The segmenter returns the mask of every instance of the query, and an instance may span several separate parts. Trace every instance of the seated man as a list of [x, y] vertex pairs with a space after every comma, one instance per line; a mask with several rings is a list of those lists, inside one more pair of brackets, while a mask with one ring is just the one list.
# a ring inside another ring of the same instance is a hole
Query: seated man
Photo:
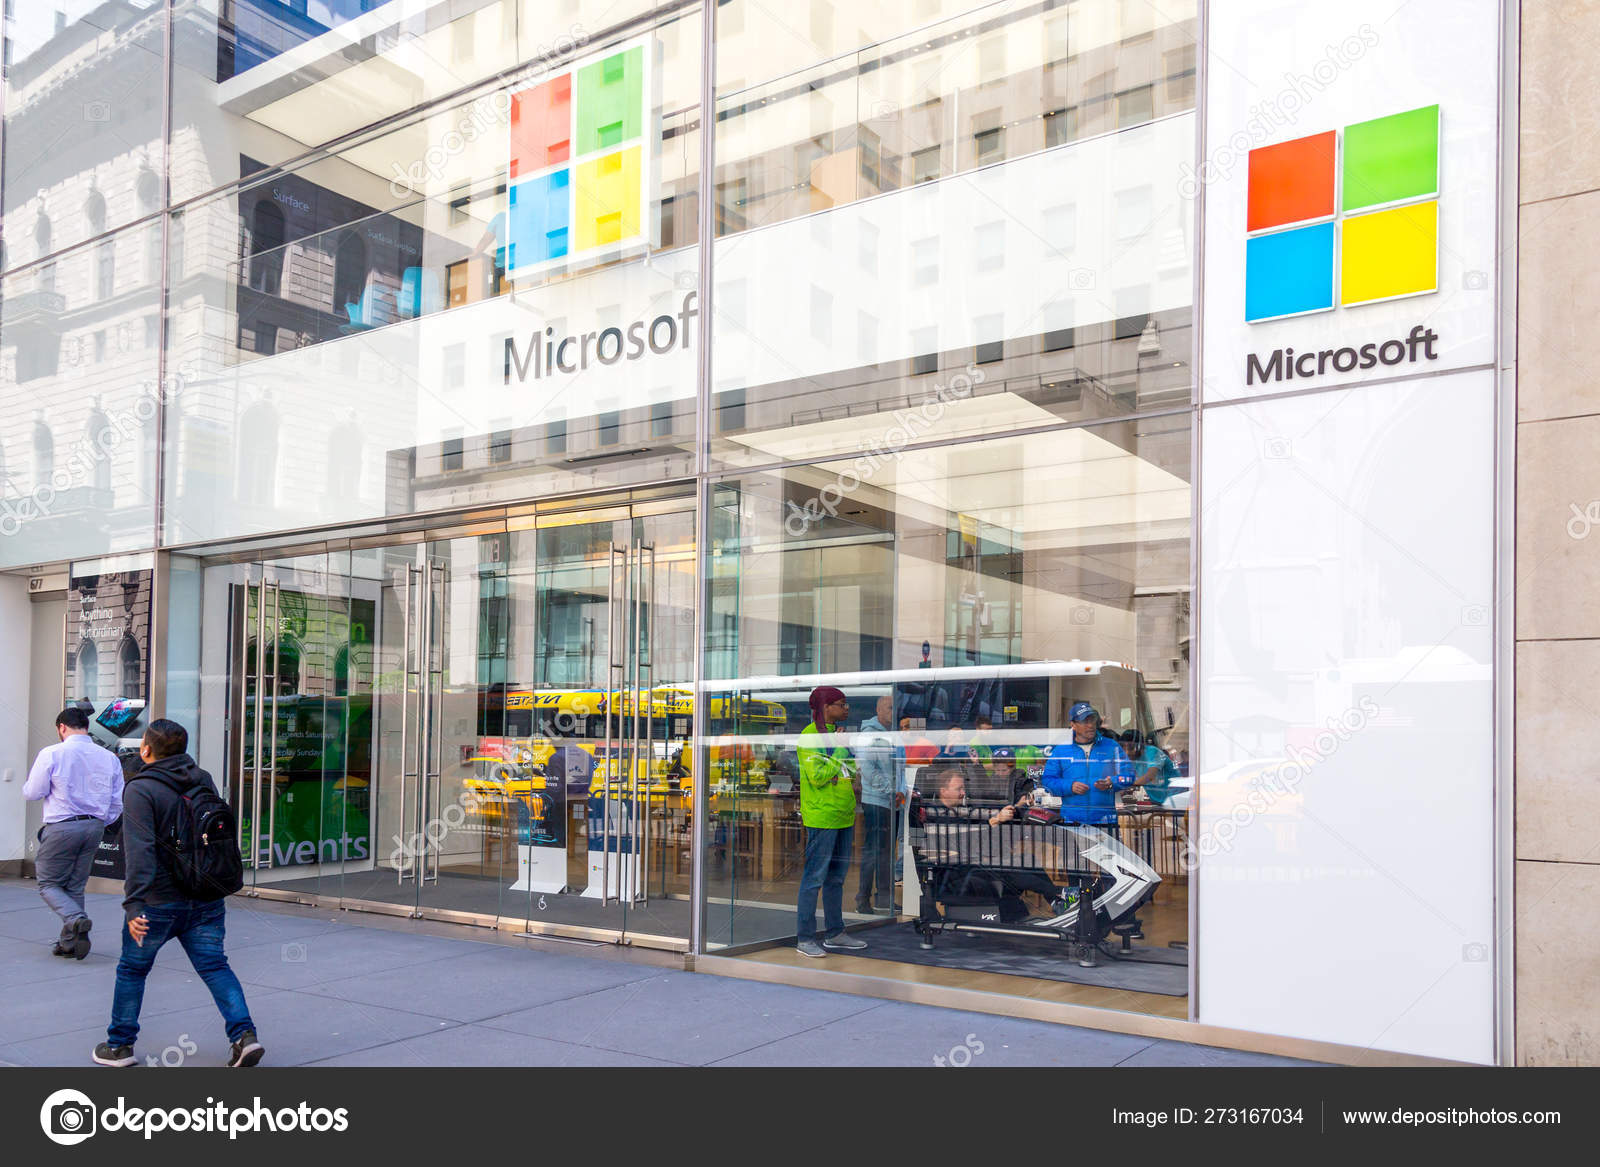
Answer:
[[1114, 824], [1116, 820], [1116, 791], [1131, 788], [1134, 783], [1134, 769], [1116, 738], [1100, 734], [1100, 715], [1087, 701], [1078, 701], [1070, 708], [1069, 716], [1072, 726], [1072, 738], [1051, 749], [1040, 782], [1047, 792], [1061, 798], [1060, 815], [1064, 823], [1097, 826]]
[[942, 759], [930, 768], [932, 777], [926, 784], [933, 794], [933, 798], [924, 804], [928, 813], [943, 819], [956, 818], [973, 821], [986, 821], [991, 827], [1013, 820], [1016, 815], [1016, 806], [1009, 804], [997, 808], [968, 805], [966, 785], [967, 774], [966, 767], [950, 759]]
[[[937, 848], [922, 852], [937, 868], [932, 895], [942, 901], [954, 894], [1002, 897], [1033, 891], [1051, 901], [1059, 891], [1041, 870], [1017, 869], [1016, 839], [1007, 839], [962, 843], [945, 835]], [[1018, 802], [997, 806], [977, 806], [967, 803], [965, 767], [946, 758], [930, 766], [931, 777], [922, 784], [933, 797], [922, 800], [927, 823], [957, 821], [987, 824], [991, 827], [1018, 820], [1018, 810], [1032, 799], [1025, 793]], [[1047, 853], [1034, 844], [1024, 852], [1043, 862]]]

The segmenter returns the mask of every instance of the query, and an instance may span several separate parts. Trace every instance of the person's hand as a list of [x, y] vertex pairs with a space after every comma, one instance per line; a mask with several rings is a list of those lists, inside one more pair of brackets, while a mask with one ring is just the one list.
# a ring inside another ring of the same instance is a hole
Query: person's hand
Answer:
[[1029, 793], [1024, 793], [1017, 801], [1015, 805], [1019, 808], [1024, 808], [1033, 805], [1033, 796], [1031, 792]]
[[1014, 817], [1015, 811], [1013, 807], [1008, 805], [1000, 810], [995, 817], [997, 822], [1003, 823], [1009, 821]]
[[1072, 784], [1071, 790], [1074, 795], [1081, 795], [1088, 792], [1090, 786], [1080, 781]]
[[149, 932], [149, 923], [147, 918], [142, 915], [126, 922], [129, 933], [138, 945], [142, 947], [143, 943]]
[[1102, 778], [1095, 783], [1096, 788], [1102, 791], [1108, 791], [1112, 789], [1112, 783], [1110, 779], [1106, 778]]

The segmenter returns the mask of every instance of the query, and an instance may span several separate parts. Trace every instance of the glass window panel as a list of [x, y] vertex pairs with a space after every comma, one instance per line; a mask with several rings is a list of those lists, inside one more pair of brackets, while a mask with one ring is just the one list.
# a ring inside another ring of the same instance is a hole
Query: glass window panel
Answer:
[[[12, 566], [146, 548], [154, 544], [155, 456], [162, 396], [158, 382], [157, 350], [149, 341], [148, 322], [160, 309], [158, 289], [149, 283], [123, 288], [115, 299], [106, 296], [104, 257], [116, 251], [136, 252], [145, 230], [137, 225], [99, 242], [60, 254], [53, 263], [8, 275], [0, 287], [0, 565]], [[182, 369], [170, 376], [168, 398], [175, 401], [185, 386]]]
[[[1014, 945], [1057, 942], [948, 937], [921, 951], [915, 933], [891, 917], [918, 914], [909, 897], [920, 888], [956, 893], [931, 824], [959, 821], [986, 833], [991, 816], [1036, 794], [1052, 757], [1089, 754], [1114, 788], [1057, 810], [1076, 827], [1055, 826], [1024, 856], [1010, 835], [1001, 892], [1009, 922], [1061, 913], [1089, 840], [1125, 848], [1150, 893], [1129, 940], [1167, 963], [1120, 1006], [1178, 1018], [1186, 1015], [1187, 884], [1177, 843], [1188, 797], [1191, 516], [1191, 422], [1187, 413], [911, 451], [872, 449], [853, 459], [722, 479], [713, 485], [705, 652], [711, 697], [707, 933], [710, 946], [792, 946], [804, 841], [795, 821], [801, 774], [810, 745], [808, 695], [818, 686], [837, 686], [847, 695], [837, 742], [860, 782], [861, 793], [840, 796], [857, 843], [845, 884], [844, 922], [869, 942], [850, 972], [899, 978], [909, 965], [940, 967], [939, 983], [1032, 994], [1040, 963], [1022, 976]], [[1099, 724], [1074, 727], [1071, 712], [1079, 700], [1093, 705]]]
[[4, 61], [3, 198], [9, 231], [5, 263], [17, 267], [159, 210], [166, 33], [164, 4], [107, 4], [89, 0], [20, 4], [3, 23]]
[[[745, 431], [719, 427], [711, 453], [726, 463], [752, 465], [836, 456], [897, 429], [906, 409], [936, 408], [936, 421], [915, 421], [906, 442], [926, 442], [1168, 408], [1191, 397], [1193, 203], [1181, 197], [1179, 179], [1193, 152], [1192, 117], [1177, 116], [1016, 158], [963, 176], [960, 182], [931, 182], [719, 242], [714, 271], [719, 287], [740, 288], [738, 319], [718, 313], [712, 356], [716, 386], [745, 388]], [[875, 360], [861, 360], [854, 346], [818, 344], [793, 322], [806, 320], [818, 298], [812, 287], [829, 296], [838, 320], [867, 311], [877, 318]], [[880, 260], [873, 272], [834, 259], [865, 248]], [[773, 270], [805, 271], [805, 279], [764, 279]], [[829, 220], [827, 248], [816, 245], [818, 219]], [[981, 317], [992, 331], [979, 336], [975, 321]], [[978, 345], [987, 359], [971, 364]]]
[[[699, 12], [693, 8], [611, 41], [591, 35], [578, 56], [534, 65], [491, 92], [421, 112], [284, 171], [265, 170], [281, 155], [263, 146], [244, 168], [256, 178], [184, 208], [186, 262], [168, 295], [168, 364], [189, 369], [198, 388], [168, 420], [167, 539], [185, 542], [654, 479], [693, 469], [693, 410], [656, 406], [694, 398], [698, 300], [697, 247]], [[536, 114], [564, 85], [578, 96], [558, 120], [563, 152], [555, 161]], [[267, 76], [284, 62], [275, 57], [224, 83]], [[673, 203], [670, 246], [655, 235]]]
[[[188, 199], [249, 176], [254, 170], [292, 160], [319, 146], [528, 64], [540, 71], [602, 45], [652, 6], [639, 0], [619, 0], [601, 7], [574, 0], [490, 0], [464, 11], [432, 12], [420, 21], [412, 6], [394, 1], [334, 0], [324, 4], [288, 5], [272, 0], [240, 0], [227, 4], [188, 4], [175, 7], [171, 186], [175, 200]], [[422, 151], [398, 160], [402, 176], [441, 167], [448, 159]], [[490, 136], [505, 137], [503, 123]]]
[[1103, 6], [1073, 5], [1065, 12], [996, 4], [965, 10], [910, 34], [881, 27], [894, 21], [888, 11], [854, 12], [851, 33], [810, 40], [765, 12], [719, 37], [718, 234], [742, 231], [1058, 146], [1086, 135], [1133, 128], [1194, 107], [1194, 87], [1167, 83], [1172, 75], [1192, 74], [1197, 21], [1194, 0], [1123, 16]]

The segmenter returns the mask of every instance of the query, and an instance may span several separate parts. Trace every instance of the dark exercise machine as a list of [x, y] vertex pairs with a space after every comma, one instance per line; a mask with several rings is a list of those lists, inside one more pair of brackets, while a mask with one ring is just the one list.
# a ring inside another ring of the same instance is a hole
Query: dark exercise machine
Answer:
[[[986, 820], [994, 808], [971, 807], [947, 808], [915, 796], [906, 809], [905, 849], [917, 872], [918, 901], [914, 914], [923, 949], [930, 949], [941, 932], [972, 931], [1047, 939], [1068, 945], [1081, 967], [1095, 967], [1103, 939], [1114, 933], [1121, 938], [1121, 952], [1131, 951], [1131, 941], [1142, 937], [1137, 910], [1151, 900], [1161, 878], [1146, 861], [1099, 827], [1022, 819], [991, 826]], [[1022, 896], [1029, 891], [1041, 896], [1050, 907], [1048, 914], [1034, 916]], [[1065, 875], [1067, 883], [1058, 885], [1048, 872], [1053, 869]]]

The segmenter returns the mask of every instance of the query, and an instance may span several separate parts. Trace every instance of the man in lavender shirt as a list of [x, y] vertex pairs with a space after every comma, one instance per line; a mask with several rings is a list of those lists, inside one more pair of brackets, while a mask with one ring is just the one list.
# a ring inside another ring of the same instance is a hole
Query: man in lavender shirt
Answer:
[[123, 769], [115, 755], [92, 740], [88, 733], [89, 718], [82, 708], [70, 707], [60, 713], [55, 722], [60, 742], [39, 751], [24, 787], [25, 800], [44, 800], [43, 825], [39, 833], [35, 867], [41, 897], [64, 921], [53, 953], [84, 960], [89, 951], [91, 922], [85, 910], [84, 889], [106, 826], [122, 814]]

